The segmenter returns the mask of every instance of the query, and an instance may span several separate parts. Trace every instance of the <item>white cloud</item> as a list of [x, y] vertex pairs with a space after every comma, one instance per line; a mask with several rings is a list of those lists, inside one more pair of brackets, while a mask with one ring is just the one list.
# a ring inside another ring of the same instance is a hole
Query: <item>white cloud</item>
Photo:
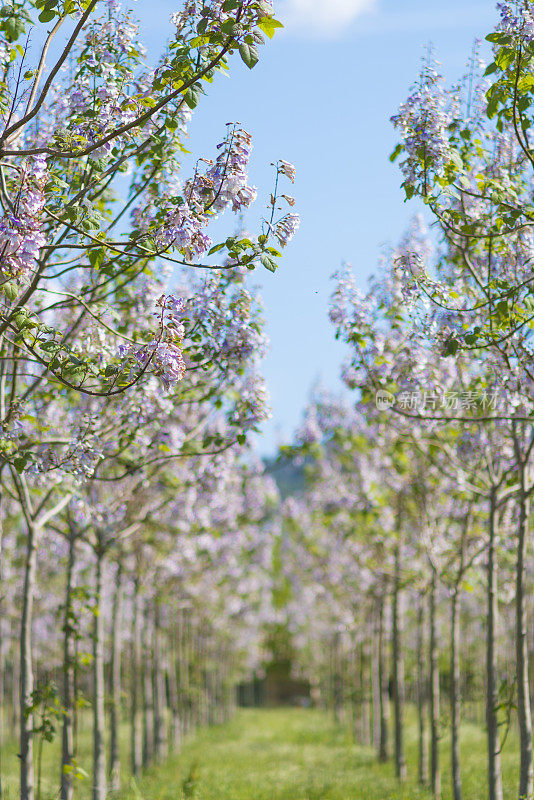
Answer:
[[358, 17], [364, 12], [372, 9], [375, 5], [376, 0], [281, 0], [276, 6], [277, 13], [286, 26], [294, 31], [298, 30], [330, 37], [340, 33]]

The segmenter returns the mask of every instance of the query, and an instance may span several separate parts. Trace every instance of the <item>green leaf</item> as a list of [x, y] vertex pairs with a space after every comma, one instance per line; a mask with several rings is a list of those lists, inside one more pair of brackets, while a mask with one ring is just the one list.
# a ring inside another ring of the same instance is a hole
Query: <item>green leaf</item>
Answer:
[[277, 263], [273, 257], [267, 253], [263, 253], [260, 257], [260, 261], [263, 266], [270, 271], [274, 273], [278, 267]]
[[500, 32], [502, 33], [492, 33], [485, 37], [487, 41], [494, 43], [505, 45], [505, 44], [509, 44], [512, 42], [512, 38], [510, 35]]
[[259, 59], [259, 51], [257, 47], [254, 43], [248, 43], [244, 42], [240, 45], [239, 50], [240, 54], [243, 61], [250, 70], [258, 63]]
[[270, 38], [272, 39], [274, 35], [277, 28], [284, 28], [283, 24], [277, 20], [271, 17], [265, 17], [260, 19], [258, 23], [258, 27]]
[[210, 256], [218, 252], [223, 249], [227, 245], [224, 243], [220, 244], [218, 244], [213, 246], [208, 252], [208, 256]]
[[190, 109], [195, 109], [198, 104], [199, 100], [199, 96], [200, 90], [196, 87], [190, 87], [184, 94], [184, 98], [185, 102]]
[[504, 48], [496, 56], [495, 61], [499, 68], [505, 70], [509, 67], [515, 62], [516, 58], [516, 52], [514, 49]]
[[14, 464], [15, 468], [19, 474], [22, 474], [27, 464], [27, 457], [23, 456], [24, 457], [18, 457], [14, 459]]
[[104, 261], [105, 257], [105, 248], [96, 248], [90, 250], [88, 255], [89, 261], [94, 270], [98, 270]]
[[398, 157], [402, 151], [403, 150], [403, 146], [401, 144], [397, 144], [395, 148], [391, 154], [390, 153], [389, 159], [392, 163], [395, 162]]
[[43, 23], [45, 23], [49, 22], [55, 18], [56, 14], [51, 10], [45, 10], [47, 9], [43, 10], [39, 16], [39, 21]]
[[519, 81], [518, 88], [520, 92], [528, 91], [534, 87], [534, 75], [530, 74], [525, 76]]
[[3, 289], [6, 296], [9, 300], [13, 301], [17, 298], [19, 293], [19, 289], [17, 283], [13, 281], [4, 284]]

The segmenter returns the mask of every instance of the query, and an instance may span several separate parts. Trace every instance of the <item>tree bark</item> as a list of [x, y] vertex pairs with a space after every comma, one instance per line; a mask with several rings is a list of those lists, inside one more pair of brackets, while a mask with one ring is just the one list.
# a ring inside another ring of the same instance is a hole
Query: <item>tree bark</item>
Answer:
[[455, 585], [451, 600], [451, 648], [450, 671], [451, 733], [451, 761], [453, 796], [454, 800], [462, 800], [460, 761], [460, 743], [459, 739], [460, 729], [460, 694], [459, 690], [460, 680], [460, 664], [459, 653], [460, 641], [459, 606], [458, 586]]
[[343, 694], [341, 670], [340, 639], [340, 633], [335, 631], [332, 641], [332, 699], [334, 720], [335, 724], [340, 724], [343, 720], [342, 698]]
[[74, 787], [73, 763], [74, 755], [74, 730], [73, 726], [75, 683], [75, 624], [72, 597], [76, 542], [76, 534], [71, 527], [69, 538], [69, 548], [67, 572], [65, 595], [64, 622], [62, 694], [63, 714], [61, 771], [60, 780], [60, 792], [61, 800], [72, 800]]
[[366, 650], [367, 642], [365, 638], [360, 644], [359, 651], [359, 678], [361, 697], [361, 736], [362, 744], [365, 746], [370, 744], [370, 713], [369, 692], [368, 669], [368, 654]]
[[112, 641], [111, 664], [111, 685], [110, 724], [110, 759], [109, 764], [110, 786], [111, 791], [118, 792], [121, 785], [119, 732], [122, 689], [121, 685], [122, 621], [122, 602], [123, 588], [122, 565], [119, 560], [116, 576], [116, 583], [112, 614]]
[[440, 711], [440, 695], [437, 634], [437, 617], [436, 613], [437, 593], [437, 572], [435, 566], [431, 565], [432, 572], [430, 596], [430, 715], [431, 750], [431, 787], [434, 797], [439, 800], [441, 795], [441, 778], [439, 760], [439, 733]]
[[383, 762], [387, 761], [389, 757], [389, 733], [388, 729], [389, 713], [388, 678], [385, 655], [385, 608], [386, 592], [385, 588], [380, 597], [379, 603], [378, 626], [378, 673], [379, 695], [379, 715], [380, 721], [379, 732], [379, 760]]
[[169, 646], [167, 673], [167, 677], [169, 690], [170, 722], [170, 733], [169, 740], [171, 749], [176, 752], [179, 748], [181, 743], [181, 723], [179, 705], [177, 678], [176, 630], [176, 625], [171, 623], [171, 628], [168, 633], [170, 641]]
[[32, 656], [32, 618], [36, 576], [36, 544], [37, 530], [32, 524], [28, 524], [21, 622], [20, 645], [20, 788], [21, 800], [34, 800], [33, 733], [33, 714], [26, 712], [32, 705], [32, 697], [34, 689], [34, 682]]
[[526, 466], [519, 453], [519, 487], [518, 502], [519, 510], [516, 575], [516, 675], [518, 706], [518, 719], [520, 739], [520, 769], [519, 796], [520, 800], [532, 800], [534, 789], [533, 753], [532, 744], [532, 725], [529, 683], [525, 579], [529, 514], [529, 502], [526, 483]]
[[14, 637], [12, 647], [11, 680], [10, 688], [11, 700], [11, 722], [13, 729], [17, 729], [19, 725], [20, 707], [20, 643]]
[[371, 676], [372, 716], [373, 745], [378, 753], [380, 746], [380, 693], [379, 672], [378, 619], [373, 620], [372, 641], [372, 649], [371, 653], [372, 661]]
[[417, 696], [418, 722], [418, 776], [420, 785], [426, 785], [428, 782], [428, 749], [426, 723], [427, 687], [425, 665], [424, 628], [425, 624], [424, 601], [424, 595], [419, 595], [417, 626]]
[[106, 769], [104, 739], [105, 711], [104, 694], [105, 690], [104, 681], [104, 665], [103, 640], [104, 636], [102, 608], [102, 580], [103, 554], [98, 547], [96, 554], [97, 558], [96, 565], [96, 578], [93, 633], [93, 754], [93, 800], [105, 800], [106, 794]]
[[161, 618], [160, 605], [156, 599], [154, 613], [154, 635], [153, 658], [153, 672], [154, 688], [153, 692], [154, 710], [154, 750], [157, 761], [161, 761], [167, 756], [167, 746], [165, 716], [166, 694], [164, 676], [165, 675], [162, 664], [163, 656], [163, 639], [161, 625]]
[[150, 611], [148, 601], [145, 606], [144, 621], [142, 632], [142, 652], [143, 664], [142, 671], [143, 693], [143, 768], [148, 767], [152, 761], [153, 753], [154, 730], [153, 717], [153, 691], [152, 666], [150, 652]]
[[497, 712], [498, 697], [497, 686], [497, 671], [495, 642], [497, 618], [497, 581], [496, 548], [496, 489], [491, 489], [489, 503], [489, 531], [487, 571], [487, 639], [486, 668], [487, 678], [486, 719], [488, 746], [488, 794], [489, 800], [503, 800], [500, 752]]
[[143, 761], [143, 744], [142, 723], [139, 700], [141, 696], [141, 669], [140, 665], [141, 657], [141, 635], [140, 614], [139, 581], [136, 576], [134, 583], [131, 638], [132, 645], [131, 674], [131, 718], [130, 725], [131, 747], [131, 770], [134, 777], [138, 777], [141, 772]]
[[[3, 795], [3, 780], [2, 776], [3, 770], [3, 764], [1, 755], [3, 751], [4, 712], [5, 702], [5, 670], [6, 664], [5, 660], [4, 639], [4, 631], [2, 623], [4, 618], [5, 612], [3, 598], [4, 597], [0, 596], [0, 799]], [[4, 571], [3, 566], [3, 503], [1, 489], [0, 487], [0, 586], [3, 586]]]
[[402, 616], [400, 608], [401, 568], [401, 544], [400, 540], [396, 542], [395, 553], [394, 581], [392, 603], [392, 640], [393, 662], [393, 691], [394, 713], [395, 749], [395, 769], [397, 778], [401, 781], [406, 780], [406, 765], [404, 749], [404, 697], [405, 693], [404, 682], [404, 668], [402, 648]]
[[360, 655], [360, 678], [362, 682], [362, 689], [363, 693], [362, 700], [362, 726], [363, 736], [362, 740], [364, 745], [371, 745], [371, 695], [372, 689], [371, 687], [369, 641], [367, 632], [366, 637], [361, 646]]

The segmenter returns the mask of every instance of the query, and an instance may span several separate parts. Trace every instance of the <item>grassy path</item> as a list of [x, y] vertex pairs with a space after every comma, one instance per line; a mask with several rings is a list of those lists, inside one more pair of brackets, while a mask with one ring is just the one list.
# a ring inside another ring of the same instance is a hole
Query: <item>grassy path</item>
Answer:
[[[136, 785], [128, 776], [128, 730], [125, 724], [121, 732], [124, 784], [120, 799], [110, 796], [109, 800], [273, 800], [431, 800], [430, 794], [417, 786], [416, 728], [412, 709], [408, 709], [406, 739], [408, 782], [401, 788], [394, 778], [392, 764], [378, 765], [372, 749], [355, 746], [344, 729], [334, 726], [330, 716], [320, 711], [299, 709], [277, 709], [273, 710], [241, 710], [233, 721], [223, 726], [203, 730], [186, 741], [181, 753], [159, 767], [153, 767]], [[464, 800], [486, 800], [485, 732], [477, 726], [464, 725], [461, 750]], [[41, 800], [57, 800], [59, 751], [59, 736], [53, 744], [46, 744], [43, 751], [42, 788]], [[15, 800], [18, 796], [18, 748], [13, 740], [2, 748], [4, 800]], [[517, 758], [517, 741], [511, 732], [503, 754], [505, 800], [516, 800]], [[80, 739], [79, 764], [89, 771], [91, 766], [90, 719], [87, 714]], [[443, 800], [451, 800], [450, 784], [448, 780], [449, 763], [448, 740], [446, 735], [442, 742]], [[89, 776], [77, 786], [76, 800], [91, 800], [91, 783]]]
[[[334, 728], [329, 718], [322, 712], [296, 709], [242, 710], [234, 721], [224, 726], [200, 732], [194, 739], [186, 744], [180, 757], [149, 773], [136, 788], [132, 787], [125, 796], [146, 800], [179, 800], [184, 797], [199, 800], [427, 800], [431, 796], [416, 785], [415, 729], [408, 728], [407, 747], [409, 779], [405, 787], [399, 787], [393, 776], [392, 765], [377, 765], [373, 750], [353, 746], [343, 730]], [[466, 725], [463, 732], [462, 748], [465, 800], [485, 800], [485, 784], [484, 733], [480, 730]], [[515, 756], [504, 758], [506, 793], [506, 800], [515, 799]], [[443, 741], [443, 773], [448, 771], [447, 742]], [[443, 800], [449, 800], [451, 791], [447, 781], [443, 780]]]

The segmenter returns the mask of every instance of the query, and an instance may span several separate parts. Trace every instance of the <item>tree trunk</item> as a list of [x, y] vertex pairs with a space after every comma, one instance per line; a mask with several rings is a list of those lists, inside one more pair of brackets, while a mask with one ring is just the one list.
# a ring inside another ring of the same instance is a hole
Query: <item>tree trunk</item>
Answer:
[[20, 706], [20, 642], [13, 638], [12, 651], [11, 676], [10, 692], [11, 694], [11, 720], [12, 728], [16, 730], [19, 726]]
[[361, 731], [362, 743], [364, 746], [370, 744], [370, 713], [368, 671], [368, 653], [366, 649], [367, 642], [365, 638], [360, 644], [359, 653], [359, 677], [361, 697]]
[[384, 625], [386, 592], [384, 589], [379, 602], [378, 643], [378, 668], [379, 702], [380, 732], [379, 739], [379, 761], [384, 762], [389, 758], [388, 740], [389, 703], [388, 688], [388, 678], [385, 655], [385, 636]]
[[73, 763], [74, 755], [74, 736], [73, 721], [74, 707], [75, 642], [75, 632], [76, 622], [72, 603], [73, 575], [75, 560], [76, 535], [71, 527], [69, 538], [69, 549], [65, 596], [64, 620], [63, 663], [63, 690], [62, 694], [63, 714], [61, 771], [60, 777], [61, 795], [61, 800], [72, 800], [74, 787]]
[[425, 670], [425, 664], [424, 629], [425, 622], [424, 603], [424, 595], [419, 595], [417, 627], [417, 696], [418, 722], [418, 770], [419, 784], [426, 785], [428, 781], [428, 749], [426, 725], [427, 685]]
[[166, 694], [164, 676], [165, 675], [162, 664], [163, 654], [163, 641], [161, 625], [160, 606], [157, 599], [155, 603], [154, 620], [153, 674], [154, 686], [153, 694], [154, 708], [154, 750], [157, 761], [162, 761], [167, 754], [167, 747], [165, 717]]
[[355, 741], [362, 745], [362, 716], [361, 712], [362, 708], [362, 661], [361, 644], [357, 642], [353, 633], [351, 636], [351, 650], [352, 660], [350, 664], [350, 688], [349, 692], [350, 702], [352, 735]]
[[486, 718], [488, 746], [488, 794], [489, 800], [503, 800], [500, 754], [500, 746], [497, 713], [498, 696], [497, 687], [497, 671], [495, 641], [497, 618], [497, 591], [496, 538], [496, 491], [492, 489], [489, 500], [489, 530], [487, 576], [487, 642], [486, 665], [487, 679]]
[[141, 637], [139, 585], [137, 576], [134, 583], [131, 638], [132, 646], [131, 681], [131, 724], [130, 730], [131, 740], [131, 770], [134, 777], [139, 777], [143, 762], [143, 746], [142, 723], [139, 700], [141, 696], [141, 669], [140, 665], [141, 657]]
[[179, 706], [177, 678], [176, 630], [176, 625], [171, 622], [171, 629], [168, 634], [170, 641], [168, 657], [167, 677], [169, 690], [169, 700], [171, 720], [170, 721], [170, 733], [169, 740], [171, 749], [176, 752], [179, 748], [181, 743], [181, 724]]
[[340, 633], [335, 631], [332, 641], [332, 697], [334, 720], [335, 724], [340, 724], [343, 720], [343, 710], [342, 706], [343, 700], [343, 694], [341, 668], [340, 639]]
[[121, 686], [121, 658], [122, 610], [122, 596], [123, 592], [122, 579], [122, 565], [120, 561], [117, 568], [115, 592], [112, 615], [112, 641], [111, 664], [111, 685], [110, 724], [110, 760], [109, 764], [110, 784], [110, 789], [115, 792], [119, 792], [121, 783], [120, 766], [119, 728], [120, 722], [121, 698], [122, 691]]
[[441, 793], [441, 779], [439, 761], [439, 733], [440, 711], [440, 695], [439, 676], [436, 609], [437, 593], [437, 574], [436, 569], [432, 564], [432, 573], [430, 597], [430, 713], [431, 743], [431, 787], [434, 797], [439, 800]]
[[[1, 755], [3, 750], [4, 728], [5, 687], [6, 667], [4, 641], [5, 637], [4, 633], [3, 622], [5, 611], [3, 597], [0, 595], [0, 799], [3, 795], [3, 778], [2, 780], [3, 766]], [[2, 534], [3, 516], [2, 494], [0, 489], [0, 586], [4, 585], [3, 581], [4, 577], [3, 562], [3, 538]]]
[[[3, 781], [2, 777], [3, 767], [1, 755], [3, 750], [4, 717], [5, 695], [5, 666], [4, 643], [4, 635], [3, 620], [5, 611], [4, 606], [3, 599], [0, 595], [0, 799], [3, 795]], [[2, 537], [2, 532], [1, 527], [2, 523], [1, 492], [0, 494], [0, 586], [3, 586]]]
[[27, 534], [27, 542], [22, 607], [20, 642], [20, 779], [20, 790], [21, 800], [34, 800], [33, 733], [33, 714], [26, 712], [32, 705], [32, 699], [34, 688], [34, 682], [32, 658], [32, 617], [36, 575], [36, 541], [37, 531], [34, 526], [29, 524]]
[[106, 771], [104, 737], [105, 716], [104, 701], [104, 656], [103, 649], [104, 645], [103, 638], [104, 637], [102, 607], [102, 577], [103, 555], [99, 547], [96, 554], [97, 558], [96, 567], [96, 584], [94, 614], [93, 641], [93, 761], [93, 800], [105, 800], [106, 794]]
[[142, 670], [143, 692], [143, 768], [148, 767], [152, 761], [153, 753], [154, 730], [153, 717], [153, 692], [152, 667], [150, 651], [150, 620], [149, 605], [147, 601], [145, 606], [144, 621], [142, 632], [142, 643], [143, 665]]
[[528, 663], [527, 621], [526, 616], [525, 576], [529, 514], [529, 502], [527, 494], [525, 467], [524, 462], [520, 460], [519, 479], [519, 493], [518, 498], [519, 512], [516, 575], [516, 675], [518, 707], [517, 711], [520, 737], [520, 771], [519, 794], [520, 800], [532, 800], [534, 789], [533, 755], [532, 744], [532, 723], [530, 702]]
[[460, 637], [458, 584], [454, 589], [451, 600], [451, 648], [450, 671], [451, 733], [451, 760], [453, 795], [454, 800], [462, 800], [460, 762], [460, 743], [459, 739], [460, 727], [460, 694], [459, 690], [460, 680], [460, 661], [459, 657]]
[[402, 647], [402, 617], [400, 607], [401, 565], [401, 544], [398, 540], [395, 549], [395, 558], [392, 612], [392, 640], [393, 662], [393, 689], [395, 744], [395, 769], [397, 778], [401, 781], [406, 780], [406, 765], [404, 749], [404, 669]]
[[380, 693], [379, 672], [378, 619], [374, 620], [372, 635], [372, 649], [371, 653], [372, 659], [371, 677], [372, 713], [373, 744], [377, 752], [379, 752], [380, 746]]

